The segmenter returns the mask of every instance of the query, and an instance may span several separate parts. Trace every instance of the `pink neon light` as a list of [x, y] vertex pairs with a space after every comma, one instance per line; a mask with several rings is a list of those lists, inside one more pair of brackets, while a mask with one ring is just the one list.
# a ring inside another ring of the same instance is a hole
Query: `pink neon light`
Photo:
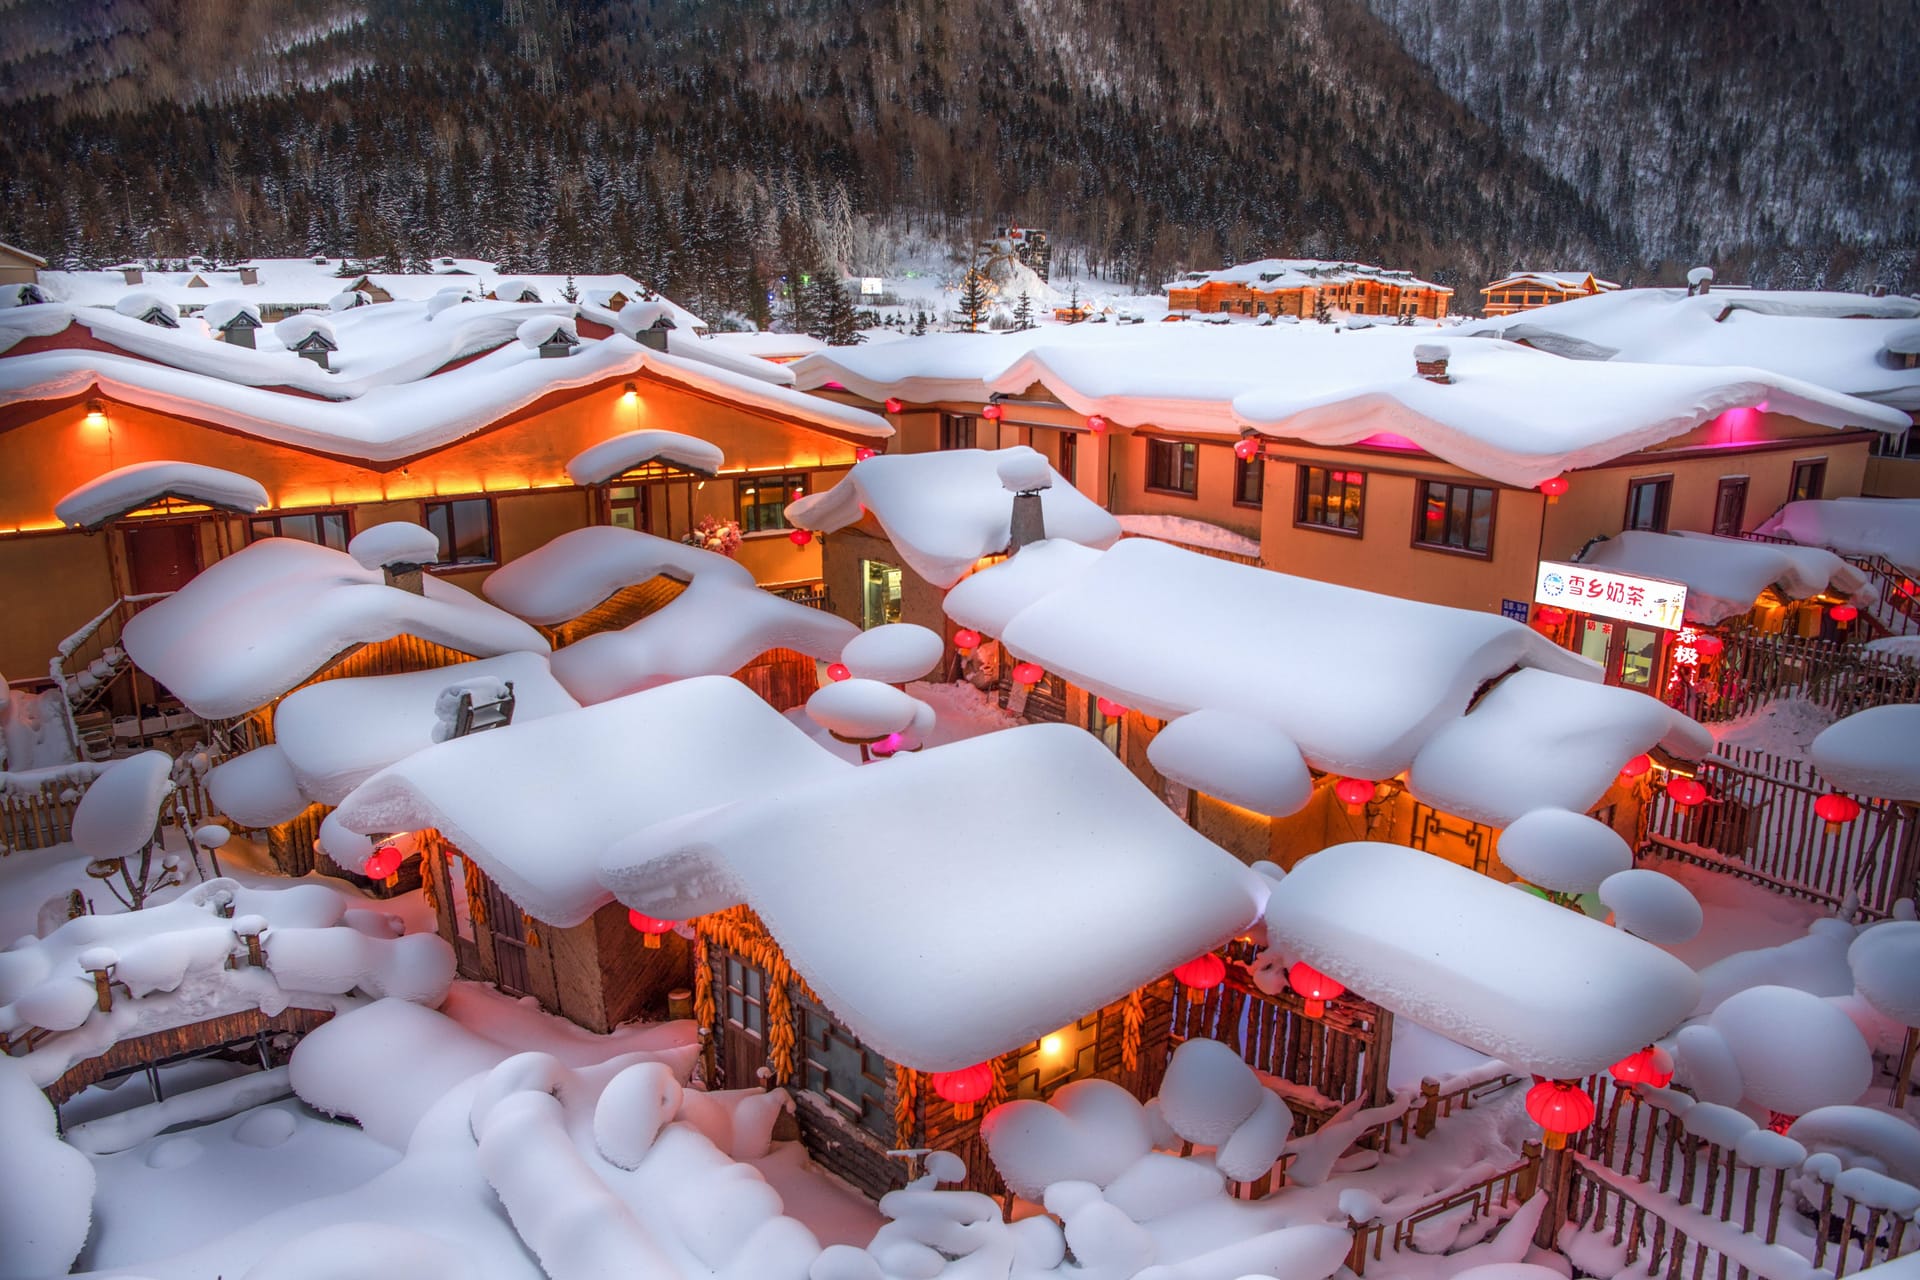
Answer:
[[1391, 433], [1377, 433], [1360, 440], [1359, 445], [1406, 451], [1420, 451], [1420, 446], [1406, 437]]

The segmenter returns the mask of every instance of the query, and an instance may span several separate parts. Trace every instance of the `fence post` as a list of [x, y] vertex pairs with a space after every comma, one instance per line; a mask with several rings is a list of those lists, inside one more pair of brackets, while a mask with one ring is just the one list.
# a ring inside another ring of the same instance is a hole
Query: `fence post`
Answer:
[[1369, 1225], [1358, 1221], [1349, 1215], [1347, 1221], [1352, 1237], [1347, 1262], [1348, 1268], [1357, 1276], [1363, 1276], [1366, 1262], [1368, 1241], [1371, 1230]]
[[1567, 1217], [1572, 1160], [1570, 1147], [1541, 1150], [1537, 1164], [1539, 1185], [1549, 1198], [1534, 1235], [1535, 1244], [1542, 1249], [1553, 1249]]
[[1432, 1133], [1437, 1123], [1439, 1096], [1439, 1083], [1434, 1079], [1429, 1077], [1422, 1080], [1420, 1088], [1421, 1097], [1415, 1121], [1415, 1135], [1424, 1138]]

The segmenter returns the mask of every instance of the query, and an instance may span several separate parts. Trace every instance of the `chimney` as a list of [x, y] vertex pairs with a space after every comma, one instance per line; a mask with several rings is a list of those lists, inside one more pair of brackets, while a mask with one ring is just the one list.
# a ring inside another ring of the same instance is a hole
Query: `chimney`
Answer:
[[670, 318], [662, 314], [651, 327], [636, 332], [636, 340], [642, 345], [652, 350], [664, 353], [668, 351], [668, 335], [676, 327]]
[[423, 566], [437, 561], [440, 555], [440, 544], [436, 535], [421, 526], [402, 521], [377, 525], [359, 534], [348, 544], [347, 551], [365, 569], [379, 568], [385, 585], [417, 595], [424, 595]]
[[416, 563], [395, 562], [382, 565], [383, 577], [386, 585], [417, 595], [424, 595], [423, 578], [423, 566]]
[[1449, 348], [1443, 344], [1422, 343], [1415, 346], [1414, 353], [1417, 375], [1435, 383], [1448, 384], [1452, 381], [1448, 371], [1450, 356]]
[[251, 266], [241, 266], [239, 270], [241, 284], [245, 286], [255, 286], [259, 284], [259, 271], [257, 267]]
[[138, 285], [144, 282], [144, 268], [136, 265], [129, 265], [122, 268], [126, 285]]
[[1027, 446], [1016, 446], [1007, 450], [997, 469], [1003, 487], [1014, 494], [1010, 523], [1009, 555], [1017, 553], [1021, 548], [1046, 538], [1041, 494], [1052, 485], [1053, 475], [1051, 468], [1042, 455]]
[[1694, 267], [1687, 272], [1688, 296], [1703, 296], [1709, 294], [1715, 273], [1710, 267]]

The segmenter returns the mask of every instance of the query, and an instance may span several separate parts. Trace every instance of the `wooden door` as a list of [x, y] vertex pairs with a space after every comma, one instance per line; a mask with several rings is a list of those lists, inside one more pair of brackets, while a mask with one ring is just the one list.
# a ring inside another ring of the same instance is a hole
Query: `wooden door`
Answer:
[[489, 879], [485, 883], [485, 894], [488, 931], [492, 940], [497, 984], [502, 990], [518, 995], [531, 994], [524, 924], [521, 909]]
[[145, 594], [178, 590], [198, 573], [200, 566], [196, 525], [190, 521], [122, 526], [131, 594]]
[[745, 1088], [757, 1085], [759, 1071], [766, 1063], [766, 977], [763, 970], [744, 961], [734, 953], [716, 948], [718, 977], [722, 987], [719, 1011], [721, 1024], [720, 1069], [722, 1088]]

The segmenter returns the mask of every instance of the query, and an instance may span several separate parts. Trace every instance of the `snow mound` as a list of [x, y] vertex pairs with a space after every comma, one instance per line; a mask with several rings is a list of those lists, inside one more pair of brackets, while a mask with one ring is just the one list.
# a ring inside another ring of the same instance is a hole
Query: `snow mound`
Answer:
[[206, 773], [205, 783], [209, 796], [225, 815], [245, 828], [260, 830], [292, 819], [309, 806], [309, 798], [303, 794], [283, 747], [271, 743], [226, 760]]
[[1902, 1117], [1866, 1106], [1838, 1105], [1817, 1108], [1800, 1115], [1786, 1134], [1812, 1152], [1826, 1152], [1841, 1156], [1847, 1163], [1877, 1169], [1912, 1186], [1920, 1186], [1920, 1130]]
[[1920, 504], [1910, 500], [1852, 498], [1791, 501], [1756, 529], [1757, 533], [1788, 538], [1802, 545], [1824, 547], [1843, 555], [1882, 556], [1909, 575], [1920, 575]]
[[1632, 868], [1633, 854], [1623, 838], [1605, 824], [1588, 816], [1559, 809], [1544, 808], [1530, 811], [1513, 822], [1500, 836], [1496, 855], [1507, 868], [1531, 883], [1556, 892], [1579, 894], [1595, 890], [1609, 877]]
[[1857, 990], [1876, 1010], [1908, 1027], [1920, 1027], [1920, 921], [1887, 921], [1864, 929], [1846, 952]]
[[849, 640], [841, 653], [841, 659], [856, 677], [892, 684], [901, 684], [924, 678], [938, 666], [945, 654], [945, 645], [941, 635], [927, 628], [910, 623], [893, 623], [872, 628]]
[[1282, 730], [1266, 721], [1229, 710], [1208, 708], [1172, 720], [1148, 745], [1148, 761], [1165, 777], [1254, 812], [1276, 817], [1295, 813], [1307, 803], [1313, 792], [1312, 778], [1297, 744]]
[[1900, 704], [1871, 708], [1837, 721], [1814, 738], [1809, 751], [1816, 770], [1833, 786], [1860, 796], [1888, 799], [1911, 803], [1920, 802], [1920, 705]]
[[558, 338], [570, 345], [577, 345], [579, 341], [577, 326], [571, 317], [548, 315], [542, 315], [523, 321], [516, 330], [516, 338], [522, 345], [534, 350]]
[[246, 476], [208, 466], [174, 461], [149, 461], [114, 469], [70, 491], [56, 502], [53, 513], [68, 528], [91, 528], [156, 502], [169, 495], [223, 509], [251, 514], [272, 505], [264, 487]]
[[874, 741], [910, 729], [926, 704], [889, 684], [856, 677], [826, 685], [809, 697], [806, 708], [810, 718], [839, 737], [857, 741]]
[[31, 1280], [68, 1273], [87, 1240], [97, 1175], [89, 1158], [60, 1139], [54, 1110], [26, 1068], [8, 1058], [0, 1056], [0, 1115], [7, 1117], [7, 1140], [0, 1143], [0, 1186], [7, 1190], [0, 1198], [0, 1236], [7, 1244], [0, 1252], [0, 1276], [10, 1280]]
[[1704, 922], [1704, 913], [1700, 904], [1686, 887], [1667, 875], [1650, 869], [1633, 868], [1610, 875], [1598, 886], [1598, 897], [1613, 913], [1615, 924], [1628, 932], [1658, 945], [1668, 946], [1686, 942], [1698, 934]]
[[438, 1237], [417, 1229], [376, 1222], [335, 1223], [301, 1234], [274, 1249], [248, 1269], [242, 1280], [462, 1280], [471, 1274], [471, 1261], [460, 1249]]
[[1000, 451], [1000, 459], [995, 470], [1003, 488], [1015, 494], [1037, 492], [1051, 487], [1055, 473], [1043, 455], [1027, 446], [1013, 446]]
[[660, 460], [702, 475], [716, 475], [725, 465], [725, 456], [718, 446], [697, 437], [667, 430], [645, 429], [620, 434], [590, 447], [571, 458], [566, 465], [567, 474], [574, 483], [585, 486], [606, 483], [615, 477], [649, 462]]
[[1789, 987], [1761, 986], [1742, 991], [1723, 1002], [1709, 1017], [1707, 1025], [1720, 1035], [1738, 1066], [1745, 1100], [1789, 1116], [1799, 1116], [1818, 1108], [1851, 1103], [1858, 1099], [1872, 1081], [1871, 1051], [1853, 1022], [1829, 1001]]
[[348, 544], [347, 551], [361, 566], [369, 570], [379, 570], [385, 567], [419, 566], [436, 563], [441, 558], [437, 536], [420, 525], [405, 521], [392, 521], [371, 527], [356, 535]]
[[166, 752], [154, 750], [123, 759], [105, 770], [85, 791], [72, 819], [72, 842], [91, 859], [116, 859], [134, 855], [156, 837], [162, 803], [173, 790], [173, 760]]

